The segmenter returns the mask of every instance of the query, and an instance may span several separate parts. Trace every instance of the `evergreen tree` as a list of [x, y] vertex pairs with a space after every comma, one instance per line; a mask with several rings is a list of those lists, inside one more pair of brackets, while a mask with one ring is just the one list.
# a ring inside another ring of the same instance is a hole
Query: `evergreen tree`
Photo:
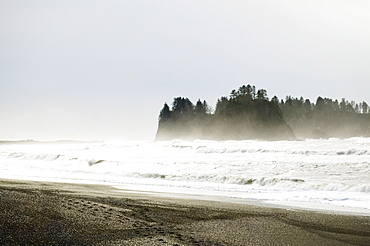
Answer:
[[323, 98], [319, 96], [316, 101], [316, 104], [314, 108], [315, 111], [323, 111], [325, 107], [325, 102]]
[[362, 112], [363, 114], [367, 114], [368, 112], [368, 108], [369, 108], [366, 102], [364, 100], [362, 103]]
[[261, 89], [257, 91], [257, 99], [260, 100], [268, 100], [267, 93], [268, 92], [264, 89]]
[[238, 95], [243, 96], [249, 94], [250, 94], [250, 85], [248, 85], [248, 87], [244, 85], [240, 87], [238, 91]]
[[175, 98], [174, 99], [172, 109], [176, 114], [180, 114], [191, 111], [193, 110], [194, 106], [191, 101], [187, 98], [179, 97]]
[[217, 100], [215, 114], [218, 114], [225, 108], [229, 101], [227, 98], [228, 97], [221, 97], [221, 98]]
[[277, 104], [278, 106], [279, 104], [279, 100], [277, 96], [275, 95], [271, 100], [271, 102], [273, 102]]
[[194, 112], [199, 115], [206, 114], [207, 111], [205, 103], [206, 103], [205, 100], [203, 104], [202, 102], [199, 98], [194, 109]]
[[230, 94], [230, 99], [236, 99], [236, 98], [238, 95], [237, 91], [234, 89], [233, 89]]
[[312, 108], [312, 107], [311, 103], [309, 99], [306, 99], [303, 105], [304, 110], [307, 114], [307, 112], [311, 112]]
[[251, 88], [252, 99], [256, 99], [256, 88], [257, 87], [253, 86]]
[[170, 109], [168, 105], [167, 104], [166, 102], [164, 105], [164, 106], [160, 112], [159, 119], [164, 121], [169, 119], [171, 115]]
[[347, 111], [347, 107], [346, 104], [347, 106], [345, 98], [342, 98], [341, 103], [340, 101], [339, 107], [341, 111], [346, 112]]

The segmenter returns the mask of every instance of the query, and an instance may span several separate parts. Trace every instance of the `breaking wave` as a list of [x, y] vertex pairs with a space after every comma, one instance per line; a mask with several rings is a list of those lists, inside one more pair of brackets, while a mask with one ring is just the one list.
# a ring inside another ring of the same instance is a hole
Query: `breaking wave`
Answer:
[[270, 193], [275, 194], [285, 193], [287, 198], [293, 192], [305, 193], [305, 199], [325, 201], [316, 197], [324, 191], [345, 198], [351, 193], [352, 201], [359, 200], [369, 197], [368, 204], [370, 204], [370, 139], [363, 138], [341, 139], [294, 141], [227, 141], [221, 142], [205, 141], [123, 142], [73, 142], [69, 141], [54, 143], [49, 143], [32, 141], [8, 142], [0, 142], [0, 177], [7, 178], [11, 177], [15, 178], [79, 180], [85, 182], [100, 182], [120, 184], [140, 184], [149, 186], [186, 187], [218, 191], [238, 192], [257, 195]]
[[[278, 153], [282, 153], [296, 155], [333, 155], [331, 156], [340, 155], [370, 155], [370, 151], [369, 150], [361, 149], [350, 149], [337, 151], [335, 150], [327, 150], [329, 151], [321, 150], [284, 150], [262, 149], [244, 149], [222, 148], [218, 149], [203, 147], [205, 146], [201, 146], [197, 148], [197, 152], [199, 153], [210, 154], [222, 154], [226, 153], [230, 154], [237, 153], [273, 153], [271, 154]], [[191, 147], [186, 147], [189, 148]]]

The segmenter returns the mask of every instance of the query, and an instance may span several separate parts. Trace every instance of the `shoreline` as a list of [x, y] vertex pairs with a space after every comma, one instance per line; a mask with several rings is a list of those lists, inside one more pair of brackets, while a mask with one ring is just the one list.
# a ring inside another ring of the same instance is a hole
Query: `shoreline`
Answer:
[[370, 217], [370, 210], [362, 208], [352, 207], [346, 207], [334, 206], [330, 204], [321, 203], [299, 202], [301, 201], [283, 203], [278, 201], [276, 202], [264, 199], [250, 198], [244, 198], [237, 196], [230, 196], [229, 192], [219, 191], [200, 190], [192, 188], [163, 187], [155, 188], [144, 185], [117, 185], [113, 184], [112, 187], [117, 189], [124, 193], [140, 193], [164, 199], [190, 199], [197, 200], [221, 202], [233, 204], [248, 205], [269, 208], [276, 208], [288, 210], [300, 210], [304, 211], [338, 215], [361, 216]]
[[158, 196], [141, 192], [125, 192], [113, 187], [102, 185], [61, 183], [0, 179], [0, 244], [5, 245], [114, 245], [288, 245], [370, 245], [370, 218], [365, 216], [355, 216], [323, 213], [303, 210], [295, 210], [219, 201], [188, 199]]
[[9, 179], [0, 177], [0, 181], [5, 180], [17, 182], [38, 182], [77, 185], [85, 185], [111, 187], [107, 190], [117, 193], [123, 193], [129, 196], [128, 194], [141, 194], [162, 200], [173, 201], [184, 199], [220, 202], [234, 204], [249, 205], [270, 208], [276, 208], [288, 210], [300, 210], [304, 211], [338, 215], [361, 216], [370, 217], [370, 210], [363, 208], [334, 206], [330, 204], [321, 203], [299, 202], [301, 201], [283, 203], [278, 201], [274, 202], [264, 199], [248, 198], [244, 198], [236, 196], [230, 196], [229, 192], [219, 191], [213, 191], [191, 188], [185, 188], [161, 186], [153, 186], [137, 184], [105, 183], [107, 182], [76, 182], [76, 180], [62, 179], [57, 180], [45, 179], [42, 180], [9, 178]]

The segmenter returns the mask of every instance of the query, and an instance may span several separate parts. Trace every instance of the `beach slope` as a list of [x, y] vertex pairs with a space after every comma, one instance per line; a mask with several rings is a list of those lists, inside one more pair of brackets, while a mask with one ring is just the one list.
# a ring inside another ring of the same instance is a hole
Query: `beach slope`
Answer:
[[108, 186], [8, 180], [0, 180], [0, 245], [370, 245], [370, 217], [326, 214], [315, 212], [269, 208], [248, 205], [214, 201], [196, 200], [163, 197], [136, 192], [125, 192]]

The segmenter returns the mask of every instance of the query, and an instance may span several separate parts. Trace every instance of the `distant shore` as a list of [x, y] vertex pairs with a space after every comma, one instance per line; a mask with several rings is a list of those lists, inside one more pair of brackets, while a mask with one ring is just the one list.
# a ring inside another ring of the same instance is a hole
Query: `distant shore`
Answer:
[[154, 196], [139, 192], [123, 192], [110, 186], [12, 180], [0, 179], [0, 245], [7, 245], [370, 245], [370, 217], [326, 214], [316, 212], [260, 207], [252, 205], [236, 204], [224, 202], [185, 199]]

